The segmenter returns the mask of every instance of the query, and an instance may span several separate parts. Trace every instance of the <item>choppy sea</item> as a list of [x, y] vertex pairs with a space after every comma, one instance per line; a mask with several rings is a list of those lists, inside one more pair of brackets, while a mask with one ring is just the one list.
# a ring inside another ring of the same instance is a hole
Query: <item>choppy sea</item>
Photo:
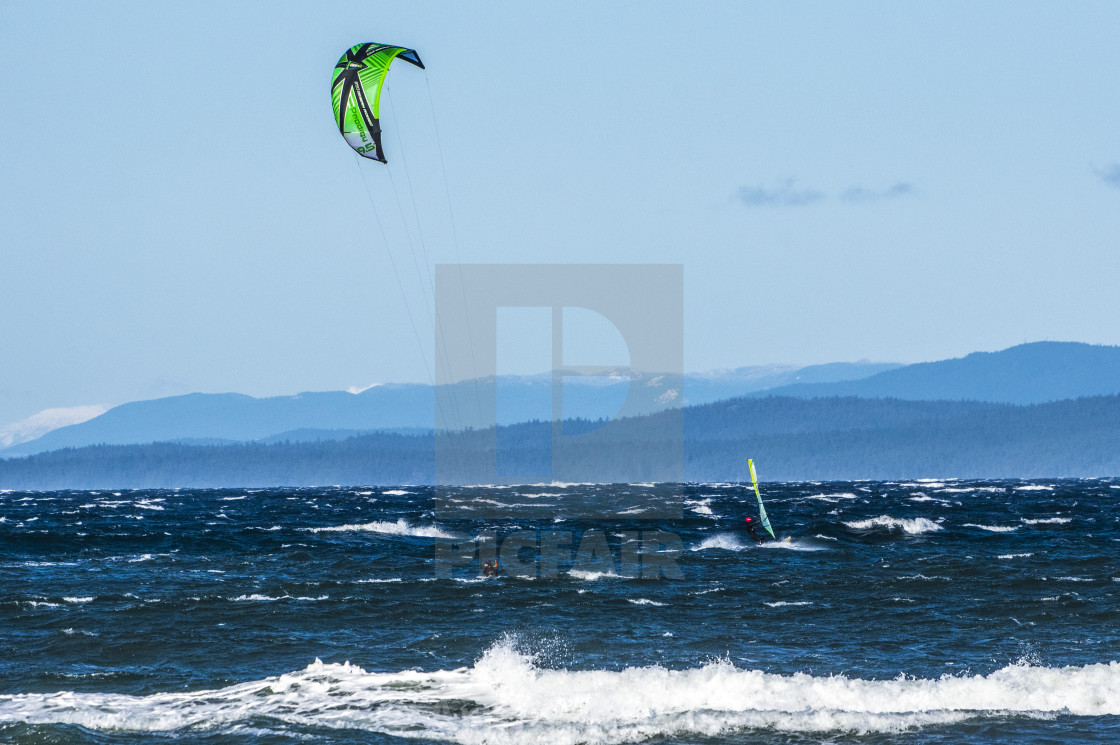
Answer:
[[[1120, 480], [946, 481], [763, 484], [777, 539], [757, 546], [740, 527], [757, 509], [753, 492], [742, 484], [468, 486], [437, 492], [428, 487], [0, 493], [0, 741], [14, 743], [800, 743], [1092, 743], [1120, 741], [1120, 484]], [[502, 574], [481, 577], [479, 559], [499, 558]]]

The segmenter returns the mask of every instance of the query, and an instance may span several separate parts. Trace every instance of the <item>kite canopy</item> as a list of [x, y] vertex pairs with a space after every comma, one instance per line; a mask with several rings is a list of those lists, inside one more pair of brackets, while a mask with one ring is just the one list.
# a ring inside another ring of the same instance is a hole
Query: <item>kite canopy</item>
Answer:
[[335, 69], [332, 86], [332, 98], [336, 123], [341, 134], [355, 151], [364, 157], [387, 163], [381, 141], [381, 128], [378, 120], [380, 94], [391, 63], [398, 57], [424, 70], [424, 66], [415, 50], [382, 44], [367, 43], [354, 46], [341, 57]]

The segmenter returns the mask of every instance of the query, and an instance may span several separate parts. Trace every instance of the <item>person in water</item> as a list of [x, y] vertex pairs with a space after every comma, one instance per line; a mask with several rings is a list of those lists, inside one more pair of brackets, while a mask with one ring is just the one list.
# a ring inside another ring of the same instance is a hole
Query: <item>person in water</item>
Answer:
[[482, 574], [487, 577], [492, 576], [498, 576], [498, 564], [496, 559], [494, 560], [488, 560], [483, 563], [482, 570]]
[[745, 527], [750, 537], [757, 543], [762, 544], [764, 540], [756, 531], [755, 524], [749, 516], [745, 518]]

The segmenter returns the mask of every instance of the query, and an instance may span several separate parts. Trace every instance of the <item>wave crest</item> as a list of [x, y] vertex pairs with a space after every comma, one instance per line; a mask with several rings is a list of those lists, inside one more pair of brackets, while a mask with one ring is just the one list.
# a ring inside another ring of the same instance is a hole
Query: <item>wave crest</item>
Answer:
[[307, 529], [311, 532], [333, 532], [366, 531], [394, 535], [447, 539], [457, 538], [434, 525], [426, 526], [416, 526], [412, 525], [402, 518], [394, 522], [384, 521], [374, 521], [362, 524], [351, 524]]
[[858, 530], [868, 530], [878, 528], [890, 530], [900, 530], [913, 535], [943, 530], [940, 525], [926, 518], [897, 518], [887, 515], [880, 516], [864, 520], [845, 522], [846, 527]]
[[95, 693], [21, 694], [0, 696], [0, 721], [74, 724], [97, 730], [166, 731], [202, 726], [226, 730], [265, 717], [305, 726], [352, 728], [391, 735], [445, 740], [461, 743], [616, 743], [670, 736], [705, 737], [758, 728], [797, 732], [891, 732], [972, 718], [1057, 715], [1099, 716], [1120, 714], [1120, 664], [1115, 662], [1056, 668], [1015, 664], [984, 675], [868, 680], [842, 676], [782, 675], [738, 668], [724, 659], [691, 669], [671, 670], [656, 666], [610, 670], [543, 669], [508, 638], [487, 650], [473, 667], [427, 672], [370, 673], [350, 663], [328, 664], [317, 660], [304, 670], [215, 690], [135, 696]]

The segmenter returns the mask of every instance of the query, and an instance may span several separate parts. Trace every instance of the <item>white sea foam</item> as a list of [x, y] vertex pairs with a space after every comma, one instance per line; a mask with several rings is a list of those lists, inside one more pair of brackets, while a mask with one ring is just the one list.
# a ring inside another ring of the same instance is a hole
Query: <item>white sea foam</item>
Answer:
[[235, 602], [267, 602], [283, 600], [310, 601], [318, 601], [330, 599], [328, 595], [324, 595], [316, 597], [304, 596], [293, 596], [286, 594], [279, 596], [270, 596], [257, 593], [252, 594], [243, 595], [229, 599]]
[[579, 671], [541, 668], [506, 643], [489, 649], [473, 667], [439, 671], [368, 672], [355, 665], [315, 662], [300, 671], [214, 690], [158, 693], [144, 696], [68, 692], [0, 695], [0, 722], [71, 724], [103, 732], [173, 732], [201, 726], [225, 734], [262, 720], [468, 744], [607, 745], [653, 739], [719, 738], [754, 730], [819, 733], [892, 733], [968, 720], [1004, 720], [1009, 714], [1032, 717], [1073, 716], [1099, 717], [1120, 715], [1120, 664], [1115, 662], [1060, 668], [1012, 665], [984, 675], [868, 680], [843, 676], [781, 675], [737, 668], [725, 660], [681, 671], [655, 667]]
[[943, 530], [940, 525], [926, 518], [899, 519], [885, 514], [877, 517], [858, 521], [845, 522], [844, 524], [850, 528], [861, 530], [867, 530], [877, 528], [891, 530], [901, 530], [909, 534], [919, 534]]
[[412, 493], [405, 490], [386, 490], [381, 493], [385, 495], [396, 496], [401, 496], [406, 495]]
[[758, 547], [765, 549], [770, 549], [800, 551], [821, 551], [830, 550], [825, 547], [801, 540], [783, 539], [784, 540], [766, 541]]
[[612, 579], [618, 579], [623, 578], [612, 570], [604, 572], [577, 570], [574, 569], [567, 572], [568, 576], [582, 580], [593, 581], [605, 578]]
[[78, 562], [64, 562], [42, 561], [26, 561], [15, 564], [8, 564], [4, 566], [41, 567], [56, 566], [77, 566]]
[[694, 595], [701, 595], [713, 593], [718, 592], [724, 592], [727, 588], [717, 586], [713, 588], [703, 590], [692, 593]]
[[810, 601], [798, 601], [794, 602], [784, 601], [777, 601], [773, 602], [765, 602], [764, 605], [774, 608], [778, 607], [799, 606], [809, 606], [814, 604]]
[[1066, 517], [1053, 517], [1049, 518], [1029, 519], [1021, 520], [1026, 524], [1034, 525], [1043, 524], [1066, 524], [1072, 522], [1072, 518]]
[[367, 531], [385, 534], [418, 537], [452, 539], [457, 538], [434, 525], [424, 526], [413, 526], [402, 518], [395, 522], [377, 521], [361, 524], [351, 524], [318, 528], [308, 528], [309, 532], [336, 532]]
[[1033, 553], [1016, 553], [1014, 554], [1002, 554], [997, 556], [997, 558], [1005, 560], [1019, 558], [1027, 558], [1033, 556]]
[[[951, 581], [950, 577], [937, 575], [929, 576], [919, 573], [918, 574], [901, 576], [898, 578], [904, 580], [927, 581]], [[886, 568], [887, 564], [883, 566]]]
[[1016, 491], [1053, 491], [1055, 487], [1044, 485], [1023, 485], [1025, 486], [1016, 487]]
[[819, 500], [829, 502], [836, 502], [842, 499], [854, 499], [859, 498], [854, 493], [847, 492], [843, 493], [835, 493], [806, 496], [807, 499]]
[[713, 513], [710, 506], [711, 502], [711, 499], [703, 499], [701, 500], [686, 500], [685, 505], [698, 514], [711, 516]]
[[644, 605], [657, 606], [662, 607], [667, 605], [666, 603], [660, 602], [645, 598], [638, 598], [636, 599], [628, 599], [628, 602], [638, 605]]
[[964, 527], [972, 527], [981, 529], [986, 531], [1003, 533], [1006, 532], [1012, 532], [1017, 530], [1022, 526], [995, 526], [970, 523], [966, 523], [961, 525]]
[[720, 549], [732, 551], [739, 551], [748, 547], [735, 535], [727, 533], [721, 533], [704, 539], [701, 543], [691, 548], [690, 551], [698, 551], [712, 549]]

